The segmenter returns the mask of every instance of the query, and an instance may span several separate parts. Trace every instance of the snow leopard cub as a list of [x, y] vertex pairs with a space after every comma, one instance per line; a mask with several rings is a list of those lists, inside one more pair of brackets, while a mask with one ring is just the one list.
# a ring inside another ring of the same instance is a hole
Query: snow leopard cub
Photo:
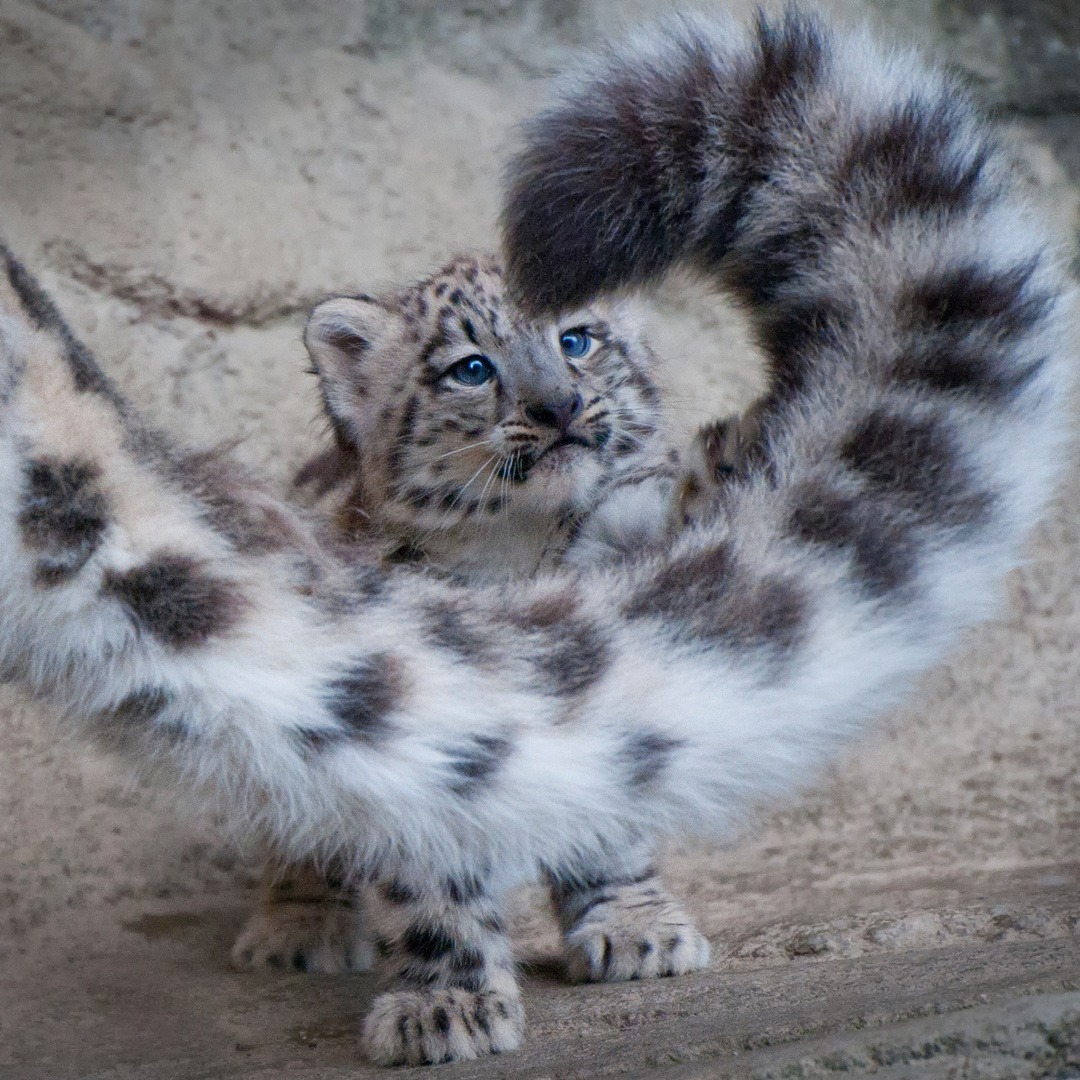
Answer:
[[[311, 489], [334, 516], [342, 536], [354, 542], [374, 542], [390, 561], [422, 563], [479, 584], [550, 568], [592, 537], [588, 555], [570, 555], [580, 561], [593, 561], [600, 531], [593, 520], [599, 511], [613, 550], [626, 551], [662, 537], [673, 525], [673, 483], [680, 474], [680, 455], [661, 430], [661, 394], [654, 377], [658, 360], [643, 339], [640, 319], [629, 303], [598, 302], [553, 321], [525, 319], [505, 295], [501, 271], [493, 256], [459, 256], [425, 281], [382, 296], [338, 296], [321, 303], [310, 318], [305, 336], [333, 436], [333, 446], [302, 468], [297, 485]], [[611, 518], [616, 503], [623, 518]]]
[[[719, 422], [703, 429], [683, 458], [662, 426], [661, 394], [654, 377], [658, 360], [642, 337], [640, 318], [628, 304], [599, 303], [558, 320], [527, 321], [505, 294], [501, 269], [493, 257], [461, 255], [423, 282], [379, 296], [338, 296], [321, 303], [309, 320], [305, 338], [329, 423], [331, 445], [304, 465], [296, 481], [332, 518], [340, 538], [390, 562], [410, 562], [476, 583], [524, 575], [565, 560], [582, 566], [650, 544], [674, 532], [744, 460], [749, 420]], [[378, 897], [346, 884], [337, 866], [273, 861], [264, 875], [261, 901], [232, 948], [233, 966], [337, 973], [371, 967], [374, 952], [363, 909]], [[642, 946], [659, 930], [629, 910], [641, 884], [607, 899], [591, 920], [588, 939], [579, 932], [581, 897], [553, 886], [551, 902], [568, 936], [568, 964], [573, 977], [617, 979], [641, 975], [647, 965], [605, 962], [602, 931], [637, 934]], [[679, 945], [647, 954], [660, 973], [673, 974], [705, 963], [709, 946], [673, 902], [664, 908], [663, 935]]]

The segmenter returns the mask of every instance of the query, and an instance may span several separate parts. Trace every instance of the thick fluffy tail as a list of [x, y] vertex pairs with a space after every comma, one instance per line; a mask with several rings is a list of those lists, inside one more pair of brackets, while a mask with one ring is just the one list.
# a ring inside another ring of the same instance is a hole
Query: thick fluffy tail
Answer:
[[676, 263], [696, 268], [719, 283], [748, 310], [771, 368], [772, 409], [813, 407], [828, 422], [857, 396], [875, 395], [892, 413], [927, 418], [916, 435], [878, 417], [858, 442], [904, 446], [931, 471], [930, 412], [1008, 411], [1047, 404], [1039, 375], [1061, 355], [1065, 278], [1060, 257], [1044, 223], [1034, 216], [1005, 155], [963, 89], [907, 52], [883, 50], [865, 35], [840, 36], [793, 8], [775, 22], [760, 13], [749, 32], [732, 24], [683, 18], [584, 63], [557, 105], [525, 126], [525, 147], [510, 165], [504, 231], [509, 280], [524, 305], [541, 314], [575, 307], [599, 293], [655, 282]]
[[[957, 630], [990, 612], [998, 585], [1061, 471], [1065, 397], [1073, 376], [1073, 290], [1060, 248], [1004, 149], [960, 86], [910, 53], [880, 48], [864, 34], [839, 35], [794, 8], [775, 20], [760, 14], [748, 31], [725, 22], [684, 18], [588, 60], [549, 110], [525, 126], [524, 147], [510, 165], [503, 223], [508, 279], [521, 302], [539, 315], [576, 307], [597, 293], [650, 284], [677, 263], [703, 272], [746, 307], [772, 376], [755, 461], [744, 479], [729, 487], [720, 522], [683, 540], [683, 550], [626, 608], [632, 619], [646, 613], [698, 643], [770, 642], [778, 662], [755, 696], [788, 718], [789, 747], [832, 736], [950, 641]], [[727, 755], [738, 709], [722, 706], [716, 749]], [[768, 761], [768, 724], [759, 729], [758, 761]]]
[[[729, 542], [754, 562], [769, 549], [807, 584], [835, 573], [833, 602], [882, 628], [912, 619], [933, 635], [986, 611], [987, 587], [1009, 563], [1058, 475], [1064, 389], [1071, 380], [1072, 294], [1061, 251], [1029, 201], [1009, 158], [961, 88], [908, 52], [883, 50], [865, 35], [841, 36], [794, 8], [775, 21], [759, 14], [751, 29], [685, 17], [588, 61], [552, 108], [525, 126], [525, 146], [509, 166], [504, 235], [509, 281], [522, 303], [539, 314], [572, 308], [598, 293], [655, 282], [676, 263], [697, 269], [718, 283], [748, 310], [772, 375], [755, 469], [728, 499]], [[674, 616], [692, 589], [666, 601]]]

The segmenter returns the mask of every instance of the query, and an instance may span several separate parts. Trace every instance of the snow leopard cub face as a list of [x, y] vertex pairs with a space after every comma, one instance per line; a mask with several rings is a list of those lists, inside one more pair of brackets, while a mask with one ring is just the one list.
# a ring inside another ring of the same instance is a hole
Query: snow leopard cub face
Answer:
[[633, 465], [658, 429], [659, 392], [653, 380], [654, 356], [641, 339], [637, 320], [625, 306], [610, 303], [587, 308], [557, 322], [532, 322], [518, 312], [504, 292], [501, 270], [491, 257], [460, 257], [416, 286], [382, 296], [339, 296], [323, 302], [313, 313], [304, 334], [336, 445], [307, 466], [298, 480], [337, 491], [357, 533], [373, 526], [401, 547], [401, 554], [471, 570], [480, 563], [511, 572], [532, 570], [568, 537], [576, 519], [592, 507], [611, 479]]

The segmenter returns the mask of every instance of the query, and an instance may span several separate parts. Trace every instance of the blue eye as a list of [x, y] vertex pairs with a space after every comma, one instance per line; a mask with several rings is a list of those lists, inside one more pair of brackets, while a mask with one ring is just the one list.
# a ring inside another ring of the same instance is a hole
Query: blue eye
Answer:
[[559, 341], [565, 355], [571, 359], [580, 359], [588, 353], [593, 340], [588, 331], [582, 328], [576, 328], [563, 332], [560, 336]]
[[462, 385], [473, 387], [482, 385], [495, 377], [495, 368], [486, 357], [479, 355], [474, 355], [459, 361], [449, 368], [446, 374]]

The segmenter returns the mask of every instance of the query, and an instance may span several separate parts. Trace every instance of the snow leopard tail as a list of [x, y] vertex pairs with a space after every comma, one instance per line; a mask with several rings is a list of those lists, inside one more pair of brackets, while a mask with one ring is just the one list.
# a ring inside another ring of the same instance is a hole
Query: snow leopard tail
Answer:
[[[683, 17], [588, 60], [577, 75], [560, 82], [562, 98], [549, 110], [525, 125], [525, 146], [508, 167], [508, 195], [503, 217], [508, 282], [525, 307], [541, 315], [580, 307], [597, 294], [655, 283], [674, 265], [685, 265], [715, 281], [748, 312], [769, 368], [769, 391], [761, 406], [773, 462], [804, 455], [840, 469], [837, 488], [805, 493], [806, 509], [797, 516], [806, 537], [839, 549], [853, 548], [875, 590], [906, 577], [898, 563], [913, 557], [912, 547], [889, 542], [851, 517], [875, 514], [868, 505], [881, 498], [911, 518], [972, 525], [983, 503], [998, 497], [988, 489], [980, 500], [956, 487], [949, 496], [950, 463], [977, 452], [986, 430], [975, 418], [1004, 414], [1041, 427], [1052, 409], [1045, 390], [1056, 383], [1066, 287], [1060, 253], [1043, 223], [1031, 212], [1020, 179], [964, 90], [911, 53], [883, 49], [863, 34], [840, 36], [794, 6], [775, 19], [759, 13], [749, 31], [729, 22]], [[1054, 464], [1028, 458], [1024, 471], [1037, 505]], [[840, 489], [857, 494], [866, 511], [853, 511]]]
[[[746, 310], [769, 367], [761, 439], [746, 475], [729, 486], [709, 543], [697, 531], [628, 606], [629, 615], [664, 621], [689, 644], [756, 642], [762, 680], [753, 697], [776, 700], [775, 718], [758, 729], [757, 765], [746, 764], [745, 775], [765, 776], [771, 736], [787, 723], [788, 750], [828, 741], [938, 655], [960, 629], [992, 612], [1001, 580], [1062, 471], [1064, 400], [1073, 376], [1073, 287], [1054, 231], [1032, 206], [1015, 162], [957, 82], [905, 51], [882, 48], [863, 33], [844, 36], [793, 6], [776, 18], [759, 13], [750, 28], [687, 16], [586, 60], [577, 74], [559, 82], [556, 103], [524, 127], [524, 145], [508, 168], [503, 230], [508, 282], [519, 301], [538, 315], [570, 311], [600, 293], [650, 285], [677, 264], [705, 274]], [[742, 696], [718, 694], [717, 751], [728, 756]]]

